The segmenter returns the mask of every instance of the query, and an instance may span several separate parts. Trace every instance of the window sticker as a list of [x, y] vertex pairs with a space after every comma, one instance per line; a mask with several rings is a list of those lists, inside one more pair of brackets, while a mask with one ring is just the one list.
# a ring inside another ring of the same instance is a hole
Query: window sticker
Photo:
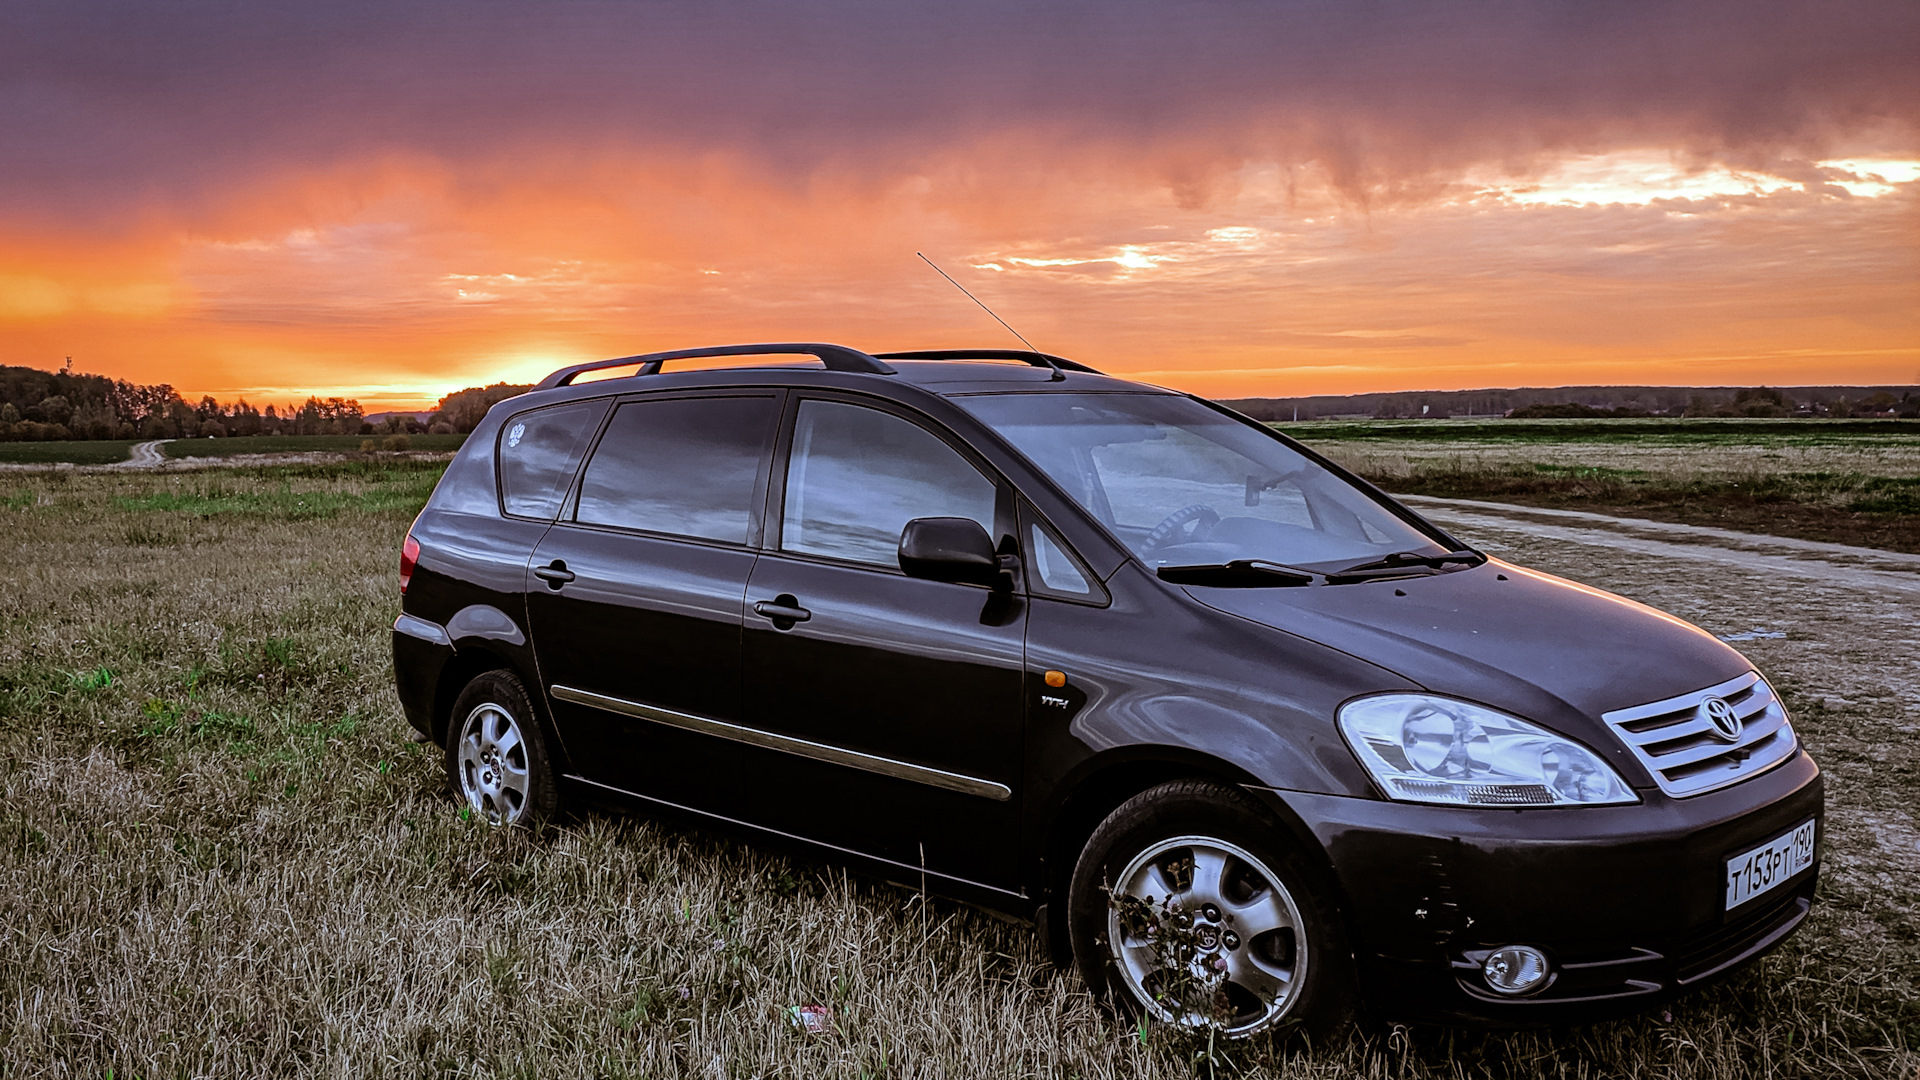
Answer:
[[607, 405], [604, 400], [591, 400], [537, 409], [509, 420], [501, 432], [499, 449], [500, 487], [504, 511], [511, 515], [551, 520], [562, 502], [567, 487]]

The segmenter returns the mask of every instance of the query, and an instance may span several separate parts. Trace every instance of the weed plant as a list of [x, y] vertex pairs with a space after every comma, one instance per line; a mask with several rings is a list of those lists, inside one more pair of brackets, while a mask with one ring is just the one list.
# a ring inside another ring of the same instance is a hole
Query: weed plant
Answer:
[[[673, 821], [582, 812], [534, 832], [488, 829], [445, 793], [438, 749], [414, 742], [393, 697], [389, 655], [399, 543], [439, 466], [400, 461], [158, 474], [34, 475], [0, 491], [0, 919], [0, 1076], [1050, 1077], [1585, 1078], [1912, 1077], [1920, 1034], [1914, 923], [1889, 928], [1871, 896], [1883, 888], [1866, 868], [1830, 870], [1824, 901], [1800, 936], [1754, 968], [1652, 1015], [1568, 1030], [1492, 1034], [1361, 1026], [1327, 1046], [1224, 1042], [1110, 1015], [1042, 958], [1028, 928]], [[824, 1032], [807, 1035], [791, 1021], [796, 1004], [832, 1010]], [[1824, 715], [1815, 707], [1801, 718], [1816, 739]]]

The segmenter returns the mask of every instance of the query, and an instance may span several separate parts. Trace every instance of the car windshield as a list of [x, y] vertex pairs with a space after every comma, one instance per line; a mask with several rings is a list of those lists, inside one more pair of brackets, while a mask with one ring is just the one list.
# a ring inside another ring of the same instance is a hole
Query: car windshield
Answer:
[[1174, 395], [1033, 393], [957, 397], [956, 402], [1002, 435], [1151, 566], [1190, 566], [1256, 560], [1323, 569], [1344, 567], [1398, 553], [1442, 553], [1445, 548], [1330, 471], [1275, 438], [1189, 398]]

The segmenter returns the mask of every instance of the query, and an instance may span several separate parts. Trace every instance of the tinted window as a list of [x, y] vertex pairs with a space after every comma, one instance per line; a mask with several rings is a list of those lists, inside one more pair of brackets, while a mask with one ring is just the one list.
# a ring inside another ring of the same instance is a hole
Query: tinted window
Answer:
[[1076, 394], [1048, 393], [967, 397], [957, 399], [1052, 477], [1064, 490], [1151, 564], [1213, 563], [1260, 558], [1289, 564], [1353, 564], [1400, 551], [1440, 552], [1438, 543], [1355, 487], [1271, 435], [1182, 396], [1162, 394]]
[[604, 400], [592, 400], [530, 411], [510, 418], [501, 428], [498, 446], [502, 500], [506, 513], [550, 520], [557, 512], [567, 487], [605, 408]]
[[941, 439], [913, 423], [879, 410], [830, 401], [806, 401], [800, 405], [788, 473], [782, 534], [783, 549], [896, 567], [899, 538], [907, 522], [919, 517], [952, 516], [972, 518], [993, 534], [996, 487]]
[[631, 402], [620, 405], [586, 468], [575, 518], [580, 522], [742, 544], [748, 541], [758, 470], [766, 453], [775, 415], [773, 397], [714, 397]]

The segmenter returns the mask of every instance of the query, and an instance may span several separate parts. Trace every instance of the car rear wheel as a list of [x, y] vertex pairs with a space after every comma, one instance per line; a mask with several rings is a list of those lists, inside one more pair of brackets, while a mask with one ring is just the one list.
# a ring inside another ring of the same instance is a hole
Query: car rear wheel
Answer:
[[510, 671], [494, 670], [476, 677], [462, 692], [453, 707], [446, 750], [446, 765], [450, 786], [474, 813], [492, 825], [530, 825], [551, 817], [557, 809], [557, 792], [542, 732], [522, 682]]
[[1127, 1010], [1183, 1027], [1216, 1029], [1234, 1039], [1288, 1027], [1323, 1035], [1351, 1018], [1354, 996], [1351, 958], [1333, 901], [1317, 873], [1268, 815], [1232, 786], [1183, 780], [1155, 787], [1121, 805], [1096, 829], [1075, 868], [1069, 895], [1069, 928], [1077, 965], [1092, 990]]

